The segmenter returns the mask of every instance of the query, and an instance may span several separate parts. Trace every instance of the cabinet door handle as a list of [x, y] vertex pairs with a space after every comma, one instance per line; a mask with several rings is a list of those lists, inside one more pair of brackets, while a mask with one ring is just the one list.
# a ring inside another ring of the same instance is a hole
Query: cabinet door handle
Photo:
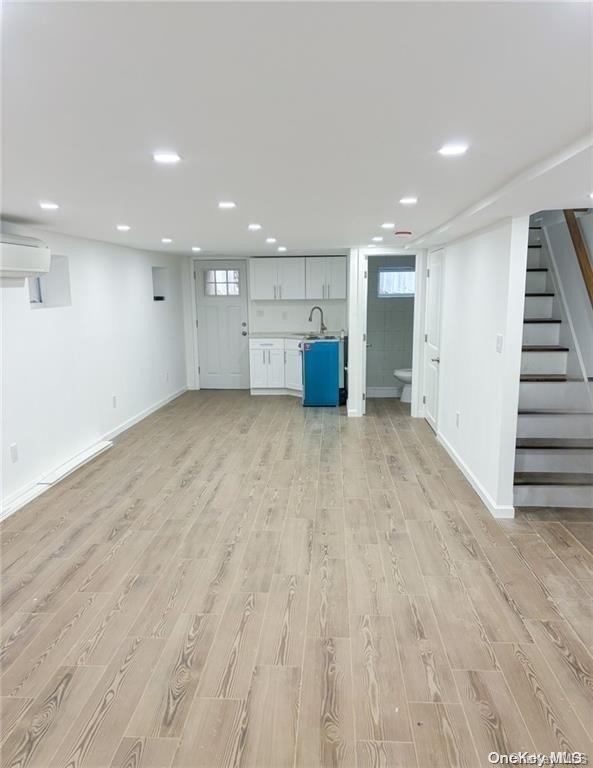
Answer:
[[265, 358], [265, 350], [262, 350], [263, 361], [262, 361], [265, 366], [266, 361]]
[[278, 298], [277, 297], [277, 289], [275, 285], [274, 287], [274, 299]]
[[329, 300], [330, 296], [330, 286], [328, 283], [327, 288], [327, 297]]
[[271, 352], [272, 351], [268, 350], [268, 364], [271, 364]]
[[322, 298], [326, 299], [325, 298], [325, 295], [326, 287], [324, 283], [322, 286]]
[[280, 285], [278, 287], [278, 291], [279, 297], [281, 300], [282, 296], [282, 286]]

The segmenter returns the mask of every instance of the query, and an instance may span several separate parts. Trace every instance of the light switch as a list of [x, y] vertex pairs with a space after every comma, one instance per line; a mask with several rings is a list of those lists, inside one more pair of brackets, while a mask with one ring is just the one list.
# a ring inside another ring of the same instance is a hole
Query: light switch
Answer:
[[503, 335], [501, 334], [497, 334], [496, 337], [496, 349], [497, 353], [502, 353], [503, 345]]

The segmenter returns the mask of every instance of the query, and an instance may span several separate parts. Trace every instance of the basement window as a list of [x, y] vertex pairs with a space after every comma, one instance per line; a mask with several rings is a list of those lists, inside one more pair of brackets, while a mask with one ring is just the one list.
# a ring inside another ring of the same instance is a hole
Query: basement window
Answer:
[[415, 269], [411, 267], [391, 268], [393, 267], [381, 267], [378, 271], [378, 279], [377, 296], [380, 298], [390, 298], [413, 297], [415, 294]]
[[31, 308], [54, 308], [72, 306], [68, 256], [52, 254], [51, 256], [49, 272], [41, 276], [28, 278], [29, 303]]
[[152, 273], [153, 295], [153, 301], [164, 301], [167, 293], [167, 269], [164, 267], [158, 267], [152, 266]]
[[204, 273], [204, 287], [206, 296], [240, 296], [239, 281], [239, 271], [231, 269], [215, 270], [208, 269]]

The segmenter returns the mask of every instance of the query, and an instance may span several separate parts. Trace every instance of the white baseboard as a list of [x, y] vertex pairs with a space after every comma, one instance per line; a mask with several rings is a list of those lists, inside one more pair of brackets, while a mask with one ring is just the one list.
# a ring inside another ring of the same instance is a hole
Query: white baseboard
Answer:
[[104, 435], [103, 439], [109, 440], [117, 436], [145, 418], [174, 400], [188, 390], [186, 385], [175, 392], [152, 405], [137, 414], [119, 425]]
[[28, 484], [1, 501], [0, 508], [0, 520], [8, 517], [40, 495], [50, 487], [112, 446], [111, 439], [121, 433], [178, 397], [186, 391], [187, 387], [183, 388], [161, 400], [122, 423], [104, 435], [99, 441], [79, 452], [69, 459], [42, 476], [37, 480]]
[[254, 396], [265, 395], [285, 395], [297, 397], [302, 397], [302, 391], [295, 390], [289, 389], [272, 389], [265, 388], [261, 389], [251, 389], [250, 394]]
[[366, 392], [367, 398], [395, 398], [400, 397], [402, 391], [402, 387], [367, 387]]
[[511, 519], [515, 517], [515, 510], [514, 506], [500, 505], [496, 504], [488, 492], [483, 487], [464, 462], [444, 437], [441, 433], [437, 433], [437, 439], [442, 445], [471, 485], [492, 515], [496, 518], [507, 519]]

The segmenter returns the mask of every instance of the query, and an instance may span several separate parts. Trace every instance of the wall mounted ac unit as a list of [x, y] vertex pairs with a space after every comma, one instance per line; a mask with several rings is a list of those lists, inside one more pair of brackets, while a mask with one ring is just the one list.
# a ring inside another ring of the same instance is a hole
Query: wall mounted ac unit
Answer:
[[41, 241], [34, 238], [23, 237], [5, 233], [0, 233], [0, 285], [23, 285], [26, 277], [37, 277], [47, 273], [50, 267], [50, 249]]

